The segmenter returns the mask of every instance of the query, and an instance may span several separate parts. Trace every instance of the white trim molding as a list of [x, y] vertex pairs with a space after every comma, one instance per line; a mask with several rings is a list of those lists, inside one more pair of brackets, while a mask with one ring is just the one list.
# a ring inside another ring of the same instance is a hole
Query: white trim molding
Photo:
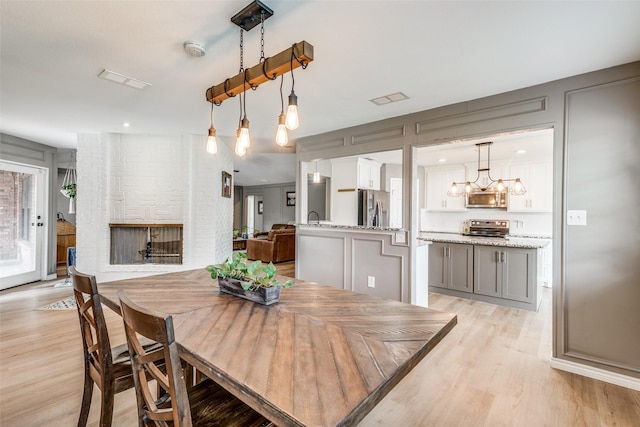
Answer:
[[586, 365], [557, 358], [552, 357], [550, 364], [552, 368], [580, 375], [598, 380], [620, 386], [635, 390], [640, 391], [640, 378], [635, 378]]

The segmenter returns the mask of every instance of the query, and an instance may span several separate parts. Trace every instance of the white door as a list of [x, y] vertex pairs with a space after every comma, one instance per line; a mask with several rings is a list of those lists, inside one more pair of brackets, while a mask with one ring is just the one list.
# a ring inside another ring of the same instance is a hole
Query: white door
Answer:
[[390, 178], [390, 206], [389, 227], [396, 228], [402, 228], [402, 178]]
[[247, 225], [246, 233], [250, 236], [254, 233], [255, 217], [255, 197], [252, 195], [246, 197], [246, 204], [245, 202], [246, 210], [246, 227]]
[[45, 185], [48, 175], [48, 169], [1, 161], [0, 166], [0, 180], [2, 184], [0, 188], [0, 213], [2, 221], [0, 232], [0, 289], [11, 287], [43, 279], [43, 274], [46, 270], [44, 264], [44, 247], [47, 225], [45, 195]]

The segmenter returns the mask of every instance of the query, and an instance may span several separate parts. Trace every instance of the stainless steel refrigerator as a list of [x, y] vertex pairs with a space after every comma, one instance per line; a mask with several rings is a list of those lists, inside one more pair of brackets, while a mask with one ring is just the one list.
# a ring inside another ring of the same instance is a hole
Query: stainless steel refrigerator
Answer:
[[389, 193], [385, 191], [371, 190], [358, 190], [358, 225], [374, 227], [388, 227], [389, 223]]

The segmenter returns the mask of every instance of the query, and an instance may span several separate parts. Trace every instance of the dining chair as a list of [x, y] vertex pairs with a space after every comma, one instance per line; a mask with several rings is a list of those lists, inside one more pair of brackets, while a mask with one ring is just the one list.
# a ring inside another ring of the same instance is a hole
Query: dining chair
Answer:
[[[139, 426], [169, 426], [180, 427], [203, 426], [211, 427], [218, 426], [235, 427], [272, 426], [274, 425], [239, 399], [209, 378], [205, 379], [190, 388], [185, 383], [183, 368], [174, 334], [173, 318], [149, 311], [133, 303], [121, 289], [118, 293], [126, 336], [131, 356], [137, 400]], [[163, 344], [161, 349], [149, 351], [141, 347], [139, 335]], [[149, 386], [149, 377], [157, 380], [158, 390], [163, 389], [164, 393], [154, 399]], [[158, 362], [166, 364], [166, 374], [157, 368]]]
[[[128, 349], [126, 342], [112, 348], [110, 342], [100, 296], [98, 292], [95, 276], [84, 274], [77, 271], [73, 265], [69, 269], [78, 313], [83, 344], [84, 360], [84, 384], [81, 408], [78, 423], [79, 427], [86, 426], [90, 409], [94, 386], [95, 383], [101, 391], [100, 427], [109, 427], [112, 423], [114, 399], [115, 394], [134, 387], [134, 383]], [[143, 344], [150, 349], [159, 347], [157, 343], [148, 341]]]

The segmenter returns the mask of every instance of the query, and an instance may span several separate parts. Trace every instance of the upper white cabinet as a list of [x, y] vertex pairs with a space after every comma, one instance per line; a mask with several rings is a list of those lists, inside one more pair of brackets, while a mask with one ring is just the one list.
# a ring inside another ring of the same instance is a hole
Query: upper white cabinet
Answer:
[[[465, 167], [460, 167], [453, 169], [429, 169], [426, 173], [427, 180], [426, 187], [426, 204], [427, 210], [440, 211], [465, 210], [465, 196], [452, 197], [448, 196], [447, 192], [453, 182], [466, 182]], [[460, 186], [460, 190], [463, 191], [463, 186]]]
[[381, 164], [375, 161], [356, 157], [333, 159], [332, 161], [333, 179], [336, 179], [336, 174], [339, 182], [339, 187], [346, 188], [380, 190], [380, 181]]
[[363, 189], [380, 190], [380, 175], [381, 165], [375, 161], [359, 158], [357, 161], [357, 166], [358, 188]]
[[550, 162], [541, 162], [539, 163], [534, 163], [514, 165], [510, 166], [510, 178], [520, 178], [526, 189], [525, 195], [509, 195], [508, 208], [509, 212], [552, 212], [552, 206], [553, 182], [552, 165]]

